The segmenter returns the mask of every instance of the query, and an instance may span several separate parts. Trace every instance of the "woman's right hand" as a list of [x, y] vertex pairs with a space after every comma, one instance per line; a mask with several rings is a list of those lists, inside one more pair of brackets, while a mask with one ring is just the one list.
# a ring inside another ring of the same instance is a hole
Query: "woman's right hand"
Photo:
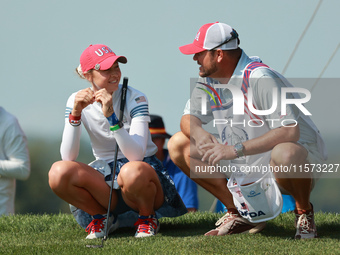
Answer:
[[71, 113], [74, 116], [80, 116], [83, 109], [89, 105], [95, 102], [94, 92], [89, 88], [87, 88], [80, 91], [76, 94], [75, 99], [74, 106]]

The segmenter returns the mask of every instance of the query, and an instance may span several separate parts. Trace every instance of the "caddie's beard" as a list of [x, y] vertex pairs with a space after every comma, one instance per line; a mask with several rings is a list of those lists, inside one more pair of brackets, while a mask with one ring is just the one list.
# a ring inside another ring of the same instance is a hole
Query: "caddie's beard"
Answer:
[[204, 66], [206, 67], [201, 66], [200, 75], [202, 77], [208, 77], [215, 73], [217, 71], [217, 67], [215, 62], [213, 61], [212, 60], [209, 64], [209, 66]]

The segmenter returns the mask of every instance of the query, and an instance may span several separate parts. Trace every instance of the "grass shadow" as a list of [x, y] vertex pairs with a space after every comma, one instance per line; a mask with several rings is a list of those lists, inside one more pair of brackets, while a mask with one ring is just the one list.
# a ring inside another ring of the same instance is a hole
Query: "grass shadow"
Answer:
[[333, 239], [340, 240], [340, 224], [339, 222], [337, 223], [325, 223], [318, 225], [317, 226], [317, 230], [319, 238], [328, 238]]
[[[172, 218], [164, 217], [160, 219], [160, 233], [164, 236], [180, 237], [195, 236], [201, 236], [205, 233], [214, 228], [215, 228], [215, 222], [224, 214], [210, 213], [200, 212], [198, 213], [188, 213], [179, 217]], [[120, 228], [110, 235], [109, 237], [128, 237], [133, 236], [135, 232], [135, 228], [123, 227], [125, 228]]]
[[[295, 233], [296, 233], [296, 229], [294, 225], [295, 214], [291, 213], [284, 213], [286, 214], [281, 214], [273, 220], [267, 222], [265, 229], [260, 233], [263, 235], [269, 237], [276, 237], [284, 239], [294, 239]], [[337, 217], [334, 217], [334, 214], [329, 216], [324, 213], [316, 213], [315, 216], [316, 227], [317, 227], [318, 238], [323, 239], [321, 238], [328, 239], [333, 239], [340, 240], [340, 223]]]
[[161, 222], [161, 229], [162, 235], [167, 236], [179, 237], [194, 236], [201, 236], [203, 235], [210, 230], [216, 227], [215, 222], [217, 221], [218, 217], [214, 218], [208, 218], [210, 219], [199, 218], [191, 221], [177, 222], [177, 223], [172, 221], [168, 222], [167, 221], [163, 222]]
[[[164, 217], [160, 219], [161, 228], [160, 229], [161, 236], [174, 237], [187, 237], [202, 236], [207, 232], [215, 227], [215, 222], [224, 215], [220, 213], [210, 213], [200, 212], [198, 213], [188, 213], [182, 216], [174, 218], [168, 218]], [[293, 240], [295, 233], [294, 220], [295, 216], [293, 213], [289, 214], [281, 214], [276, 218], [267, 222], [267, 226], [260, 234], [266, 237], [274, 237], [286, 240]], [[316, 221], [319, 238], [332, 239], [340, 240], [340, 224], [337, 217], [334, 217], [334, 214], [329, 216], [329, 218], [323, 214], [322, 215], [316, 214]], [[109, 238], [120, 238], [133, 237], [135, 232], [135, 228], [120, 228], [110, 235]]]

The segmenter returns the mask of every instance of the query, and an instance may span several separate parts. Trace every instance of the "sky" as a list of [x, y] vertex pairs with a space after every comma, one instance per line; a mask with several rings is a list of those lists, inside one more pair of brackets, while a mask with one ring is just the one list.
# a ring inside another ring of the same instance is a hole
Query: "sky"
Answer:
[[[217, 0], [127, 1], [102, 0], [97, 2], [90, 0], [32, 0], [28, 1], [8, 0], [1, 0], [0, 19], [0, 37], [1, 53], [0, 70], [1, 80], [0, 105], [10, 112], [17, 116], [22, 127], [28, 137], [61, 138], [64, 122], [64, 111], [67, 99], [71, 93], [89, 86], [87, 82], [79, 78], [74, 72], [79, 63], [79, 58], [84, 49], [91, 44], [106, 44], [118, 54], [126, 56], [128, 60], [127, 65], [121, 65], [122, 77], [129, 77], [129, 85], [145, 93], [149, 101], [149, 112], [163, 116], [168, 133], [173, 134], [179, 131], [180, 119], [186, 102], [190, 94], [190, 78], [198, 77], [198, 66], [191, 56], [181, 54], [177, 47], [192, 42], [199, 28], [204, 24], [217, 21], [227, 23], [237, 30], [241, 41], [240, 47], [250, 56], [258, 56], [268, 65], [280, 72], [282, 71], [320, 1], [321, 0], [290, 0], [280, 1], [264, 0], [252, 1]], [[323, 0], [311, 24], [300, 43], [285, 73], [285, 77], [298, 79], [309, 90], [322, 71], [340, 42], [339, 19], [340, 0]], [[312, 114], [312, 118], [324, 136], [327, 144], [331, 147], [339, 142], [339, 115], [340, 103], [338, 99], [340, 90], [338, 64], [340, 60], [340, 52], [337, 52], [312, 92], [312, 98], [306, 106]], [[335, 147], [330, 151], [339, 153], [339, 148]]]

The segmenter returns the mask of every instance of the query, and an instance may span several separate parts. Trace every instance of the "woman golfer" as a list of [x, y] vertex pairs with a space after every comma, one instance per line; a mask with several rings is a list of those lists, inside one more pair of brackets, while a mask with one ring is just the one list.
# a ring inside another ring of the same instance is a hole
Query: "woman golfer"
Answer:
[[[85, 49], [80, 58], [80, 64], [77, 70], [80, 77], [87, 80], [91, 86], [72, 94], [67, 101], [64, 130], [60, 149], [62, 160], [53, 164], [49, 172], [49, 184], [54, 193], [70, 204], [78, 223], [83, 227], [87, 224], [86, 231], [88, 232], [87, 239], [99, 238], [104, 237], [106, 223], [110, 234], [119, 227], [119, 216], [131, 212], [135, 212], [137, 229], [135, 237], [146, 237], [155, 235], [160, 227], [158, 217], [176, 217], [185, 213], [186, 209], [165, 169], [160, 162], [154, 155], [158, 148], [152, 143], [148, 125], [150, 121], [147, 98], [144, 94], [130, 87], [127, 91], [122, 123], [117, 119], [121, 97], [122, 87], [119, 83], [121, 78], [119, 63], [127, 63], [127, 59], [123, 56], [118, 56], [108, 47], [104, 45], [91, 45]], [[88, 165], [76, 161], [79, 151], [82, 126], [86, 129], [90, 137], [93, 154], [96, 160]], [[114, 189], [112, 193], [110, 214], [107, 215], [111, 181], [111, 170], [116, 159], [116, 165]], [[116, 142], [119, 146], [118, 157], [115, 159]]]

